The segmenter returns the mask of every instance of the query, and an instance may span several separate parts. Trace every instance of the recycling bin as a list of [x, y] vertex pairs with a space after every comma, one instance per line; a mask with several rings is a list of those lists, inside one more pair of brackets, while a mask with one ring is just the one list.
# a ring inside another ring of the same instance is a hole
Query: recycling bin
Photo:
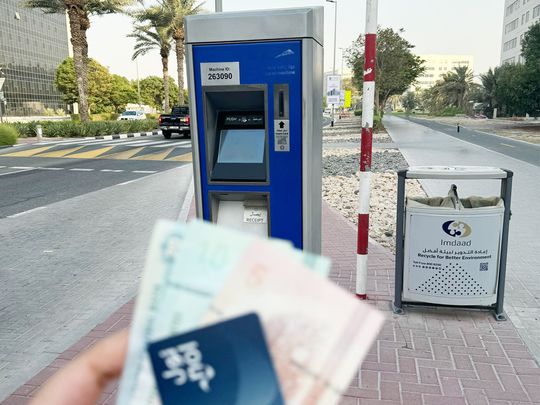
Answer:
[[[403, 313], [403, 305], [433, 305], [491, 309], [499, 321], [505, 319], [503, 304], [512, 179], [513, 173], [508, 170], [490, 167], [468, 166], [445, 167], [441, 166], [414, 167], [398, 172], [398, 187], [395, 276], [395, 294], [393, 308], [395, 313]], [[446, 197], [405, 197], [406, 179], [480, 180], [485, 179], [501, 179], [501, 192], [499, 196], [484, 197], [474, 196], [460, 198], [458, 188], [453, 184]]]

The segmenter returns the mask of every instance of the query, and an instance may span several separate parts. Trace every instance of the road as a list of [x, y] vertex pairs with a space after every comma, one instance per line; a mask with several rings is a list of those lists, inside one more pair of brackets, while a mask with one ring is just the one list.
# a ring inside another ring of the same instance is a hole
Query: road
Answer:
[[135, 295], [144, 264], [146, 251], [153, 226], [159, 218], [177, 219], [181, 211], [185, 212], [184, 200], [189, 190], [191, 178], [191, 149], [189, 140], [179, 139], [165, 140], [158, 135], [142, 139], [110, 141], [82, 140], [26, 145], [0, 150], [0, 332], [0, 402], [8, 395], [113, 312]]
[[[411, 166], [422, 165], [474, 165], [499, 167], [509, 169], [514, 172], [512, 200], [511, 204], [512, 216], [510, 224], [506, 287], [505, 292], [505, 310], [536, 359], [540, 363], [540, 295], [539, 261], [537, 254], [540, 250], [540, 240], [537, 233], [540, 228], [540, 217], [538, 213], [540, 168], [538, 164], [530, 163], [515, 157], [513, 152], [508, 149], [505, 153], [479, 145], [477, 140], [456, 138], [455, 134], [449, 135], [445, 132], [435, 130], [425, 124], [420, 125], [394, 116], [387, 115], [384, 120], [385, 127], [407, 161]], [[422, 186], [429, 196], [443, 196], [447, 194], [451, 183], [457, 183], [459, 195], [463, 197], [474, 195], [499, 195], [501, 182], [493, 180], [463, 180], [459, 181], [421, 180]], [[534, 145], [524, 145], [532, 150]]]
[[531, 144], [509, 138], [461, 127], [459, 133], [456, 126], [423, 119], [408, 117], [402, 117], [410, 121], [440, 132], [444, 133], [453, 137], [485, 148], [540, 167], [540, 145]]

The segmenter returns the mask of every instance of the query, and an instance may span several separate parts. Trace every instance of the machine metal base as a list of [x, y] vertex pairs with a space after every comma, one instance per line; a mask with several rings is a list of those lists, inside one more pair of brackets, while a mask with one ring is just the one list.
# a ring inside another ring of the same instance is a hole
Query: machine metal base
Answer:
[[476, 306], [460, 306], [437, 304], [428, 303], [412, 302], [404, 302], [402, 301], [400, 306], [397, 306], [393, 301], [391, 305], [393, 313], [397, 315], [404, 315], [405, 311], [404, 306], [416, 307], [421, 308], [423, 307], [452, 309], [463, 310], [468, 310], [489, 311], [493, 313], [494, 318], [498, 321], [506, 321], [507, 319], [506, 313], [504, 311], [499, 313], [495, 312], [498, 310], [494, 307]]

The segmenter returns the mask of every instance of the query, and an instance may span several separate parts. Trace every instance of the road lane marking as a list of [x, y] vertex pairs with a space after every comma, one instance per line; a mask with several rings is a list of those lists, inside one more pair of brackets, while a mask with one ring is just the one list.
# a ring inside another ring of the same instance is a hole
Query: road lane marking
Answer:
[[65, 157], [71, 158], [90, 159], [91, 159], [95, 158], [102, 154], [108, 152], [111, 148], [112, 150], [113, 146], [108, 146], [101, 148], [84, 152], [74, 153], [76, 154], [71, 154]]
[[137, 171], [132, 171], [133, 173], [146, 174], [150, 174], [157, 173], [157, 171], [153, 171], [139, 170], [135, 170]]
[[47, 207], [43, 206], [40, 206], [42, 207], [38, 207], [25, 211], [11, 215], [7, 216], [7, 218], [15, 218], [29, 213], [45, 209]]
[[27, 149], [21, 151], [5, 154], [1, 156], [5, 157], [3, 156], [16, 157], [28, 157], [32, 156], [41, 152], [43, 152], [51, 148], [56, 145], [52, 145], [44, 147]]
[[58, 158], [63, 157], [80, 149], [84, 147], [85, 146], [77, 146], [77, 147], [48, 152], [42, 153], [44, 154], [39, 154], [38, 157], [53, 157]]
[[33, 167], [26, 167], [16, 166], [12, 166], [14, 167], [9, 167], [13, 169], [17, 169], [26, 170], [33, 169]]
[[55, 171], [64, 170], [64, 168], [48, 167], [38, 167], [35, 169], [40, 170], [46, 170]]
[[501, 142], [500, 144], [508, 147], [515, 148], [515, 146], [504, 143]]
[[8, 175], [13, 174], [35, 170], [34, 168], [29, 168], [31, 169], [19, 170], [18, 170], [6, 173], [1, 173], [0, 176], [4, 176]]
[[192, 160], [192, 153], [187, 153], [171, 158], [164, 160], [166, 161], [174, 161], [187, 162], [191, 162]]
[[110, 172], [117, 173], [122, 172], [125, 170], [111, 169], [102, 169], [99, 171], [104, 172]]
[[125, 152], [120, 152], [109, 154], [102, 156], [102, 158], [107, 159], [129, 160], [131, 157], [135, 155], [143, 149], [143, 147], [138, 147], [123, 151]]
[[88, 168], [73, 168], [68, 170], [72, 171], [87, 172], [93, 171], [96, 169]]
[[161, 152], [148, 154], [134, 157], [130, 160], [150, 160], [154, 161], [163, 160], [171, 153], [174, 148], [172, 147], [170, 148], [165, 150]]
[[[191, 148], [191, 145], [175, 144], [173, 144], [174, 147], [179, 148]], [[164, 148], [172, 145], [170, 144], [166, 145], [162, 145], [150, 146], [153, 148]]]
[[7, 167], [5, 166], [0, 166], [0, 169], [5, 168]]

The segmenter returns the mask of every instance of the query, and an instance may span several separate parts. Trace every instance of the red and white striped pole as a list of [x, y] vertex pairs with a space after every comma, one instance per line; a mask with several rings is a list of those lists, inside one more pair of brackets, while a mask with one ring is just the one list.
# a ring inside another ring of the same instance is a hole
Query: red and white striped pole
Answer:
[[376, 50], [377, 16], [378, 0], [366, 0], [366, 16], [364, 62], [363, 85], [362, 120], [359, 188], [358, 199], [358, 229], [357, 252], [356, 281], [356, 296], [361, 299], [367, 299], [367, 275], [369, 220], [370, 188], [372, 151], [372, 140], [375, 94], [375, 72]]

